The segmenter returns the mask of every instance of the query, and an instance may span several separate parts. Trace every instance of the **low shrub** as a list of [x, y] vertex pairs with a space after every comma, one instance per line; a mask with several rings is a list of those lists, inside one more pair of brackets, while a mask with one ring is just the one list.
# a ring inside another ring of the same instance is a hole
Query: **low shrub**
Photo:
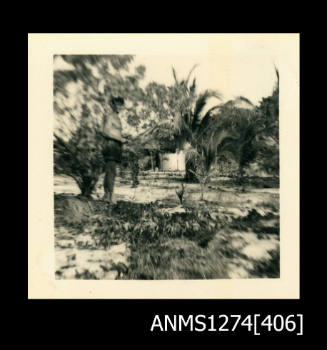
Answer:
[[54, 204], [55, 216], [56, 222], [59, 222], [69, 227], [81, 228], [84, 224], [88, 222], [90, 217], [93, 215], [96, 210], [96, 201], [91, 200], [84, 198], [80, 196], [64, 195], [56, 195], [54, 198]]
[[100, 244], [105, 247], [123, 241], [131, 243], [133, 245], [140, 245], [156, 243], [161, 243], [168, 239], [177, 238], [184, 238], [193, 241], [201, 247], [205, 247], [214, 236], [217, 231], [219, 225], [217, 220], [213, 219], [208, 210], [204, 209], [189, 209], [184, 213], [176, 213], [170, 214], [164, 211], [162, 207], [157, 204], [139, 204], [127, 202], [118, 202], [116, 206], [113, 208], [111, 217], [101, 214], [94, 215], [89, 220], [88, 224], [84, 226], [84, 230], [97, 236]]

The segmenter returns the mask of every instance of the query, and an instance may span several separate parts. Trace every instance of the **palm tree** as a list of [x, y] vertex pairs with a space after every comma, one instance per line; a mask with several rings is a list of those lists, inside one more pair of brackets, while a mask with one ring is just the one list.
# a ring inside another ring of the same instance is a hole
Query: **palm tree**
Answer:
[[[191, 76], [197, 65], [194, 65], [185, 79], [181, 80], [177, 79], [177, 73], [173, 67], [172, 71], [174, 79], [174, 84], [168, 88], [168, 97], [171, 114], [171, 119], [163, 121], [140, 134], [135, 138], [139, 143], [146, 144], [150, 143], [155, 144], [157, 149], [161, 139], [169, 140], [169, 144], [176, 152], [185, 152], [187, 144], [194, 146], [198, 141], [196, 135], [202, 128], [202, 121], [207, 121], [209, 117], [218, 105], [211, 108], [203, 115], [207, 103], [210, 98], [222, 99], [221, 94], [215, 90], [206, 90], [198, 95], [196, 91], [197, 86], [195, 77], [190, 84]], [[186, 163], [186, 180], [196, 180], [193, 173], [188, 170], [188, 168], [192, 169], [193, 166], [191, 161]]]
[[[193, 149], [190, 153], [191, 155], [189, 162], [191, 166], [195, 166], [191, 161], [197, 158], [201, 160], [204, 171], [205, 177], [207, 181], [211, 180], [209, 175], [212, 166], [217, 158], [217, 155], [222, 155], [224, 152], [229, 158], [231, 154], [237, 161], [241, 165], [245, 164], [245, 159], [248, 159], [250, 147], [249, 146], [254, 136], [253, 126], [254, 106], [249, 100], [241, 96], [225, 103], [211, 108], [199, 122], [194, 134]], [[189, 169], [189, 173], [194, 173], [194, 169]], [[251, 154], [252, 158], [255, 155]], [[194, 154], [194, 148], [196, 151]]]
[[218, 153], [229, 150], [240, 165], [241, 172], [243, 175], [243, 168], [248, 162], [254, 158], [255, 153], [250, 146], [254, 137], [253, 122], [252, 124], [255, 106], [246, 98], [242, 96], [237, 97], [233, 100], [215, 105], [203, 114], [209, 99], [213, 97], [221, 101], [222, 97], [218, 91], [214, 90], [206, 90], [197, 96], [196, 91], [196, 78], [189, 87], [189, 81], [191, 74], [196, 66], [194, 66], [191, 70], [186, 79], [179, 82], [174, 68], [173, 73], [175, 84], [174, 89], [182, 92], [187, 103], [179, 103], [184, 108], [180, 108], [175, 115], [174, 122], [174, 136], [179, 141], [177, 144], [181, 150], [185, 150], [185, 144], [189, 143], [191, 146], [186, 154], [186, 175], [185, 180], [190, 181], [199, 180], [196, 170], [197, 166], [201, 173], [200, 177], [209, 181], [210, 179], [209, 173]]
[[[196, 171], [198, 167], [205, 178], [209, 179], [208, 175], [217, 155], [218, 151], [229, 148], [226, 145], [234, 145], [233, 151], [238, 156], [241, 152], [237, 144], [242, 144], [243, 134], [249, 122], [249, 118], [252, 114], [254, 107], [250, 101], [244, 97], [239, 97], [226, 103], [221, 103], [214, 106], [203, 113], [208, 105], [208, 99], [215, 98], [222, 101], [222, 95], [216, 90], [206, 90], [198, 95], [196, 91], [196, 81], [195, 77], [190, 85], [190, 78], [192, 73], [197, 66], [194, 65], [185, 80], [178, 80], [176, 72], [173, 67], [172, 70], [175, 83], [168, 88], [169, 93], [170, 109], [172, 112], [172, 121], [160, 123], [139, 135], [139, 140], [142, 139], [148, 143], [150, 139], [158, 143], [161, 135], [169, 133], [174, 138], [175, 150], [186, 153], [186, 170], [185, 181], [199, 181]], [[201, 158], [201, 164], [198, 163]]]
[[[198, 95], [196, 91], [196, 79], [195, 77], [190, 85], [190, 77], [197, 65], [192, 67], [186, 79], [179, 81], [175, 69], [172, 67], [173, 76], [176, 83], [170, 88], [171, 94], [171, 104], [175, 112], [173, 118], [173, 125], [172, 132], [175, 138], [177, 151], [186, 151], [186, 145], [188, 144], [194, 149], [201, 148], [201, 132], [205, 124], [211, 116], [211, 114], [220, 106], [218, 105], [211, 108], [203, 115], [204, 111], [209, 99], [215, 98], [221, 101], [222, 100], [222, 96], [219, 91], [208, 89]], [[186, 162], [186, 173], [185, 180], [190, 181], [196, 181], [197, 179], [195, 175], [195, 166], [196, 166], [194, 157], [189, 157]], [[204, 147], [203, 151], [206, 155], [207, 162], [210, 163], [211, 152], [207, 153]], [[187, 155], [195, 153], [193, 152], [187, 152]]]
[[238, 164], [240, 177], [243, 178], [244, 171], [244, 167], [255, 158], [256, 154], [255, 140], [256, 136], [256, 108], [247, 98], [240, 96], [233, 100], [229, 101], [220, 107], [218, 114], [208, 122], [207, 129], [209, 129], [209, 134], [213, 141], [208, 143], [208, 147], [219, 156], [226, 155], [228, 159], [232, 156]]

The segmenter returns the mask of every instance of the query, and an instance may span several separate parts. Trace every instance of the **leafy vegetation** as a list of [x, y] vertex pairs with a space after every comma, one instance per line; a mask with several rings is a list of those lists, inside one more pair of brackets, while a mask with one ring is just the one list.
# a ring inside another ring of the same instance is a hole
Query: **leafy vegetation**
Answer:
[[111, 218], [102, 213], [91, 217], [87, 226], [83, 228], [95, 234], [100, 236], [99, 244], [106, 248], [111, 244], [116, 244], [119, 240], [131, 243], [135, 246], [162, 243], [169, 239], [185, 238], [193, 241], [201, 247], [205, 247], [212, 238], [217, 230], [219, 225], [217, 221], [212, 219], [208, 210], [189, 209], [184, 213], [175, 213], [171, 214], [165, 211], [163, 206], [156, 204], [141, 204], [119, 201], [113, 209]]
[[[125, 121], [131, 128], [139, 123], [136, 111], [139, 101], [142, 101], [144, 92], [139, 86], [139, 82], [143, 77], [146, 69], [142, 66], [136, 67], [134, 74], [128, 74], [128, 68], [134, 56], [124, 55], [120, 56], [112, 55], [103, 55], [99, 56], [91, 55], [62, 55], [61, 57], [75, 68], [71, 71], [54, 71], [54, 109], [56, 117], [56, 125], [54, 139], [54, 157], [55, 173], [64, 174], [72, 177], [79, 187], [83, 196], [89, 197], [94, 190], [99, 177], [103, 170], [103, 160], [102, 153], [104, 141], [99, 132], [104, 114], [108, 112], [108, 102], [111, 96], [121, 96], [126, 98], [128, 107], [125, 112]], [[79, 92], [72, 95], [69, 91], [74, 88]]]

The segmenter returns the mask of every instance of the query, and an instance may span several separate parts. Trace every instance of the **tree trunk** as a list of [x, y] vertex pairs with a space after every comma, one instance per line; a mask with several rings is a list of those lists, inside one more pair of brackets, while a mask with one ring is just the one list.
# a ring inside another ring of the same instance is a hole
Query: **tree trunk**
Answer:
[[204, 184], [202, 183], [200, 184], [201, 188], [201, 195], [200, 200], [203, 201], [204, 199]]
[[154, 170], [153, 158], [153, 154], [151, 151], [150, 153], [151, 163], [151, 168], [153, 172]]
[[139, 162], [138, 158], [134, 158], [131, 163], [132, 177], [132, 186], [133, 188], [137, 187], [139, 183], [138, 179], [139, 171]]
[[241, 187], [241, 191], [244, 192], [245, 192], [244, 174], [244, 170], [243, 166], [240, 166], [239, 169], [239, 184]]

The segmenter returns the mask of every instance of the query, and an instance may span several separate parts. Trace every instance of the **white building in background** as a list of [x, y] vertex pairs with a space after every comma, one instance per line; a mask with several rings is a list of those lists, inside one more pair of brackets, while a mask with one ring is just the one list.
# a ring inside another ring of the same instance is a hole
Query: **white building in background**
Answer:
[[185, 153], [182, 151], [174, 153], [166, 153], [162, 155], [161, 162], [161, 170], [164, 171], [185, 171]]

